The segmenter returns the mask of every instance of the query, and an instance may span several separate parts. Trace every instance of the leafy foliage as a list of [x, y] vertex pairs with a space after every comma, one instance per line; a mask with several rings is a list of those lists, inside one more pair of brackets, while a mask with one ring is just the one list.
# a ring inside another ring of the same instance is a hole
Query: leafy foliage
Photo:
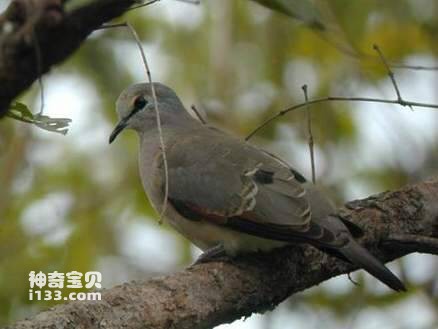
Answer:
[[68, 127], [71, 122], [71, 119], [65, 118], [53, 118], [46, 116], [42, 114], [38, 114], [34, 115], [25, 104], [18, 102], [14, 102], [11, 106], [9, 110], [6, 115], [16, 120], [24, 122], [33, 124], [42, 129], [53, 132], [59, 133], [65, 135], [68, 131]]

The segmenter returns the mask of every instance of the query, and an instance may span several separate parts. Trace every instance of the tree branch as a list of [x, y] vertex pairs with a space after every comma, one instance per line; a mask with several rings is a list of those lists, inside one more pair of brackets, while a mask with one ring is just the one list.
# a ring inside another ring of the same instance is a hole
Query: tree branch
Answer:
[[0, 118], [4, 116], [12, 100], [29, 87], [42, 74], [46, 73], [52, 66], [61, 62], [72, 54], [81, 44], [91, 32], [104, 23], [124, 13], [136, 0], [98, 0], [68, 13], [64, 12], [63, 6], [64, 0], [13, 0], [4, 13], [0, 15], [0, 86]]
[[267, 119], [255, 129], [249, 133], [245, 139], [247, 141], [253, 137], [257, 133], [269, 124], [278, 118], [288, 113], [307, 106], [309, 105], [327, 102], [360, 102], [379, 103], [392, 104], [404, 106], [409, 106], [410, 108], [417, 107], [438, 109], [438, 104], [424, 103], [402, 100], [402, 104], [398, 99], [392, 100], [375, 98], [363, 97], [352, 97], [330, 96], [318, 98], [305, 102], [294, 105], [275, 114]]
[[[90, 328], [94, 327], [117, 328], [210, 328], [221, 323], [230, 322], [241, 317], [271, 309], [292, 294], [316, 285], [335, 276], [355, 270], [354, 266], [327, 255], [309, 246], [290, 246], [268, 254], [248, 255], [230, 262], [215, 262], [197, 265], [174, 274], [145, 281], [131, 282], [103, 291], [101, 301], [82, 301], [59, 305], [28, 320], [18, 322], [8, 328]], [[397, 191], [383, 193], [346, 204], [335, 216], [353, 222], [363, 228], [365, 233], [359, 241], [381, 260], [386, 262], [413, 252], [425, 252], [437, 254], [438, 228], [438, 178], [411, 186], [407, 186]]]

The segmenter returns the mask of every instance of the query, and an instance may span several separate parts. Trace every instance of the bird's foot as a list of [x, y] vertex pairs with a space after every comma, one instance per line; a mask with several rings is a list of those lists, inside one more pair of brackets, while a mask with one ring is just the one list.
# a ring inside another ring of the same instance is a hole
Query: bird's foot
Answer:
[[222, 244], [220, 242], [219, 244], [203, 252], [191, 266], [209, 262], [211, 261], [223, 259], [227, 259], [228, 257], [224, 248]]

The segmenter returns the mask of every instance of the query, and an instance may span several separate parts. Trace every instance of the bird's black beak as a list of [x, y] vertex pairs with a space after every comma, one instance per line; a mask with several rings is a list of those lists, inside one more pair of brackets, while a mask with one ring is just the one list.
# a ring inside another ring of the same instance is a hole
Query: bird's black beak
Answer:
[[129, 118], [122, 118], [124, 119], [120, 120], [118, 124], [116, 125], [109, 138], [109, 144], [111, 144], [116, 138], [124, 129], [128, 124], [128, 122]]

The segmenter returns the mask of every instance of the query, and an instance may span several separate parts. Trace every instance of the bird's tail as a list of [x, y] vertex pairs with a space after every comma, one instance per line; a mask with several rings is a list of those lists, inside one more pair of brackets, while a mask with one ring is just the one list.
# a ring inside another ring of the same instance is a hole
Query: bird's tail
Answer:
[[379, 280], [384, 283], [389, 287], [396, 291], [407, 291], [403, 283], [382, 263], [376, 258], [366, 249], [360, 245], [352, 238], [350, 238], [348, 243], [341, 248], [337, 249], [337, 252], [339, 252], [352, 263], [364, 269]]

